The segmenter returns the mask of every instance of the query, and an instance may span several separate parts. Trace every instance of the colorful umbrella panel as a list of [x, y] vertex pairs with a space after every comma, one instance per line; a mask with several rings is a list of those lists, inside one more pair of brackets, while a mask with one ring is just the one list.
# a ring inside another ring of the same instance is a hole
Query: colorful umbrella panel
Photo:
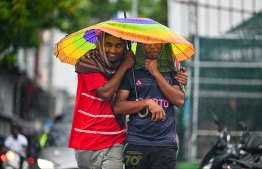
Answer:
[[103, 22], [86, 28], [67, 36], [61, 40], [56, 44], [54, 55], [55, 55], [63, 62], [75, 65], [77, 59], [83, 55], [88, 51], [95, 48], [97, 38], [100, 32], [103, 31], [115, 36], [123, 39], [132, 41], [132, 49], [135, 53], [136, 47], [136, 42], [147, 43], [172, 43], [173, 51], [177, 59], [181, 61], [189, 59], [195, 52], [193, 45], [186, 40], [181, 36], [173, 31], [169, 28], [151, 19], [145, 18], [131, 18], [125, 19], [121, 18], [119, 19], [114, 19]]

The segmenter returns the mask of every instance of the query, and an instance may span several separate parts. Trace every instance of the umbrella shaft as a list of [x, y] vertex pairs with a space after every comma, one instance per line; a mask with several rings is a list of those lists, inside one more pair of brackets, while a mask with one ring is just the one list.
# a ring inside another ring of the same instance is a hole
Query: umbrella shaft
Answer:
[[134, 87], [135, 91], [136, 99], [138, 99], [137, 91], [136, 87], [135, 76], [133, 67], [132, 66], [133, 79], [134, 83]]

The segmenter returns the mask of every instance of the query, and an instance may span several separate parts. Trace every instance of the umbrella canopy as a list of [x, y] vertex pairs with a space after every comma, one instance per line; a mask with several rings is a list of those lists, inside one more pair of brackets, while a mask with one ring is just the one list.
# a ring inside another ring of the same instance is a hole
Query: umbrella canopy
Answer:
[[122, 18], [109, 20], [92, 26], [91, 26], [69, 35], [59, 41], [56, 45], [54, 54], [63, 62], [75, 65], [77, 59], [83, 55], [88, 51], [95, 48], [97, 38], [100, 32], [103, 31], [115, 36], [121, 38], [125, 40], [130, 40], [135, 45], [132, 45], [132, 49], [135, 53], [136, 42], [147, 43], [147, 44], [158, 43], [171, 43], [172, 45], [174, 54], [179, 61], [188, 60], [195, 52], [192, 44], [176, 33], [169, 28], [151, 19], [145, 18], [130, 18], [126, 19]]

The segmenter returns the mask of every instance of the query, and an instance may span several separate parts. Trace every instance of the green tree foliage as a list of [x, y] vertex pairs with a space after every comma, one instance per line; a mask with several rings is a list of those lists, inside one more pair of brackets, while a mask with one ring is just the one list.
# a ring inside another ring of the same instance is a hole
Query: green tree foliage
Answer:
[[143, 17], [150, 18], [166, 26], [167, 26], [168, 21], [167, 14], [167, 0], [138, 0], [138, 17]]
[[[132, 0], [0, 0], [0, 36], [1, 34], [0, 43], [0, 55], [1, 53], [0, 61], [5, 58], [9, 52], [4, 52], [8, 49], [12, 51], [12, 55], [16, 53], [19, 48], [30, 48], [39, 46], [41, 43], [39, 36], [42, 30], [43, 30], [55, 27], [66, 33], [70, 34], [94, 24], [113, 18], [116, 14], [116, 12], [125, 9], [128, 13], [131, 9]], [[167, 0], [138, 0], [138, 17], [144, 17], [151, 18], [167, 26]]]
[[[0, 43], [0, 53], [11, 47], [16, 52], [19, 47], [28, 48], [33, 47], [37, 47], [41, 42], [38, 35], [44, 29], [48, 29], [52, 27], [56, 27], [62, 31], [66, 32], [69, 34], [99, 22], [113, 18], [117, 11], [125, 9], [130, 12], [131, 8], [131, 0], [1, 0], [0, 3], [0, 36], [1, 34]], [[138, 3], [138, 9], [139, 17], [146, 17], [151, 18], [167, 26], [167, 0], [140, 0]]]
[[[39, 45], [40, 42], [38, 38], [38, 33], [43, 29], [51, 27], [53, 24], [54, 17], [54, 13], [58, 8], [58, 10], [67, 11], [70, 15], [74, 10], [74, 4], [77, 1], [72, 0], [72, 2], [68, 1], [55, 0], [53, 1], [47, 0], [43, 1], [39, 0], [31, 0], [33, 1], [25, 0], [2, 0], [0, 3], [0, 26], [1, 24], [0, 31], [1, 36], [0, 43], [0, 52], [12, 46], [15, 52], [19, 47], [33, 47]], [[71, 7], [68, 9], [65, 7]], [[59, 5], [54, 5], [57, 3]]]
[[130, 6], [130, 2], [126, 1], [121, 1], [111, 2], [108, 0], [77, 0], [78, 4], [76, 9], [74, 15], [67, 15], [69, 14], [63, 11], [59, 11], [59, 15], [57, 16], [55, 21], [58, 28], [61, 30], [70, 34], [79, 30], [106, 20], [111, 19], [116, 15], [117, 11], [122, 10]]
[[61, 30], [68, 33], [72, 33], [80, 29], [82, 29], [95, 23], [105, 20], [110, 19], [117, 10], [121, 9], [126, 5], [126, 1], [112, 2], [112, 3], [107, 0], [38, 0], [0, 0], [0, 36], [1, 34], [0, 43], [0, 53], [1, 53], [12, 46], [13, 52], [16, 52], [18, 48], [23, 47], [24, 48], [37, 47], [41, 42], [38, 35], [42, 30], [51, 28], [52, 27], [56, 27]]

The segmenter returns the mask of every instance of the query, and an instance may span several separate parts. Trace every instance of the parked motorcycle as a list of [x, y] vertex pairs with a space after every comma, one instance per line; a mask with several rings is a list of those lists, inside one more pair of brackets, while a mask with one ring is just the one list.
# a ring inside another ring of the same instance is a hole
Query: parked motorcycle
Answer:
[[[229, 143], [228, 145], [232, 145], [224, 147], [224, 149], [223, 153], [216, 153], [218, 154], [213, 153], [214, 157], [213, 155], [212, 162], [210, 159], [209, 164], [203, 166], [205, 167], [202, 168], [209, 169], [258, 169], [262, 169], [262, 137], [261, 137], [256, 133], [246, 131], [247, 129], [246, 125], [242, 122], [239, 122], [239, 128], [243, 131], [243, 135], [235, 145]], [[217, 150], [217, 147], [213, 148]]]
[[242, 137], [240, 138], [240, 142], [238, 147], [239, 149], [239, 158], [229, 156], [227, 157], [225, 156], [224, 158], [218, 157], [213, 161], [217, 161], [217, 165], [213, 167], [213, 168], [234, 169], [262, 169], [262, 137], [258, 134], [254, 132], [250, 132], [246, 131], [246, 126], [243, 122], [239, 122], [239, 127], [244, 130]]
[[218, 118], [215, 114], [212, 115], [213, 119], [218, 128], [219, 136], [216, 142], [211, 148], [207, 154], [206, 154], [199, 167], [199, 169], [210, 169], [213, 163], [214, 158], [222, 154], [228, 153], [232, 153], [233, 154], [235, 150], [234, 149], [233, 145], [230, 142], [230, 138], [231, 138], [228, 130], [226, 127], [222, 127]]
[[218, 118], [214, 113], [213, 116], [212, 116], [215, 123], [218, 127], [219, 135], [218, 139], [216, 142], [205, 156], [200, 165], [199, 169], [211, 169], [214, 159], [218, 156], [226, 154], [229, 154], [233, 156], [237, 156], [237, 154], [235, 146], [232, 144], [231, 143], [231, 137], [229, 132], [227, 128], [222, 126]]

